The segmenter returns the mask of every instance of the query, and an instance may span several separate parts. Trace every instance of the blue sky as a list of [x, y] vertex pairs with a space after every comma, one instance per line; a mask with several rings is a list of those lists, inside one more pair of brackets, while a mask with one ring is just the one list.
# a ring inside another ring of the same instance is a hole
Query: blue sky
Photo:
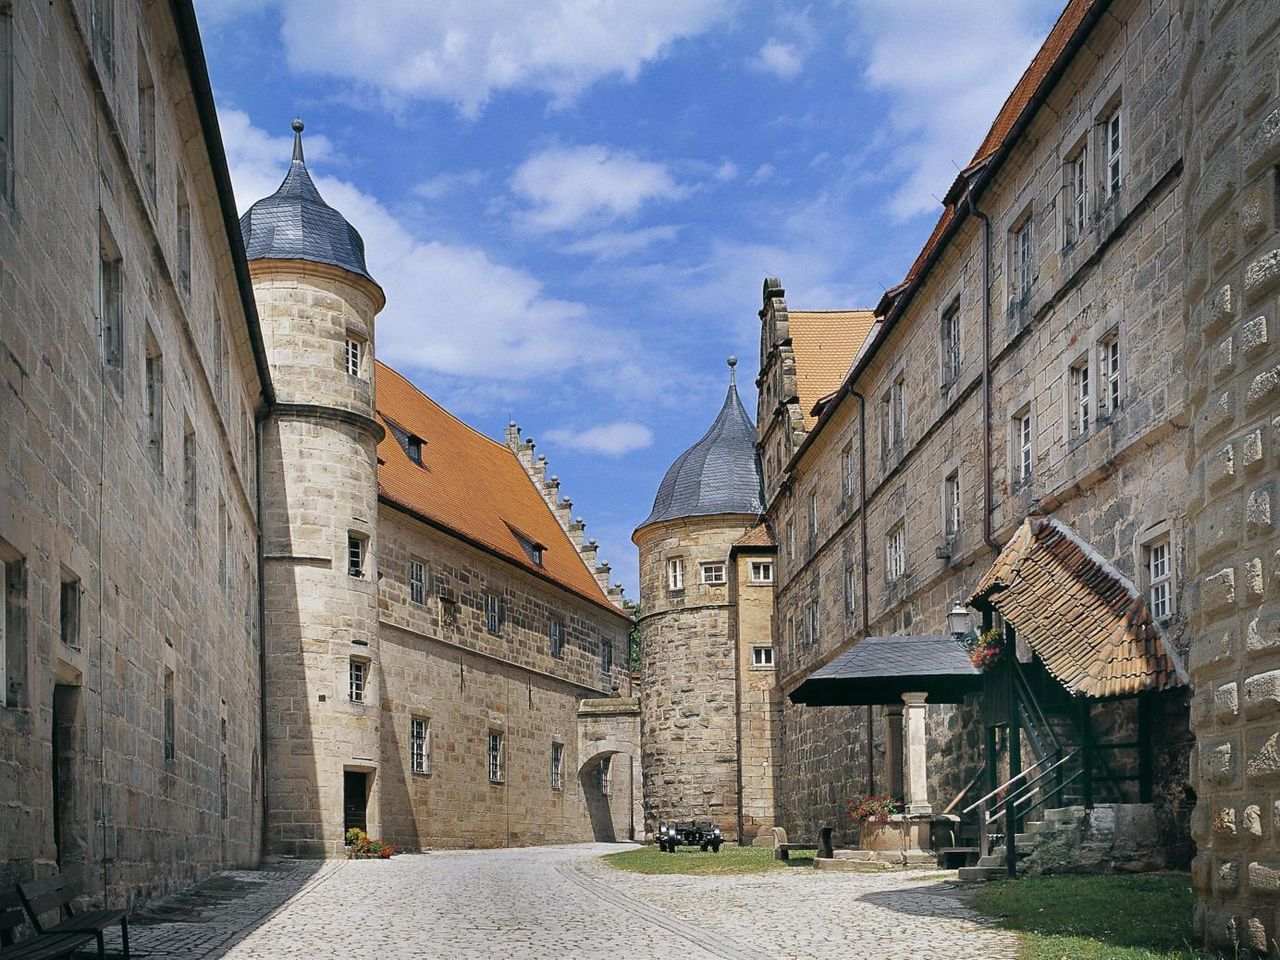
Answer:
[[1060, 11], [1059, 0], [829, 0], [807, 4], [707, 0], [196, 0], [240, 209], [275, 189], [287, 168], [293, 116], [305, 120], [308, 163], [323, 194], [365, 237], [370, 268], [389, 296], [377, 328], [378, 355], [478, 429], [498, 438], [511, 418], [533, 437], [630, 596], [636, 596], [636, 559], [629, 533], [647, 513], [664, 470], [709, 425], [724, 395], [727, 355], [739, 355], [744, 404], [754, 413], [761, 280], [779, 275], [794, 309], [873, 307], [884, 288], [899, 281], [937, 218], [939, 201]]

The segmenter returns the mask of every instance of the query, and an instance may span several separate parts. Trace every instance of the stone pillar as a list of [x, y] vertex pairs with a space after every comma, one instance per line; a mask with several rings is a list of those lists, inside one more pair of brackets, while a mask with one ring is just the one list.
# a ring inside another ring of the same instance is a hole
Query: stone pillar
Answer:
[[1193, 640], [1187, 663], [1195, 686], [1192, 720], [1197, 742], [1192, 767], [1198, 797], [1191, 830], [1199, 850], [1192, 867], [1198, 898], [1194, 930], [1210, 946], [1264, 953], [1280, 934], [1276, 911], [1276, 877], [1280, 875], [1280, 832], [1270, 825], [1280, 771], [1280, 683], [1280, 544], [1275, 517], [1280, 458], [1280, 182], [1280, 3], [1214, 2], [1181, 4], [1185, 63], [1182, 90], [1183, 187], [1187, 300], [1184, 368], [1188, 384], [1190, 491], [1184, 598]]
[[898, 704], [884, 706], [883, 711], [885, 720], [886, 738], [886, 770], [887, 784], [886, 791], [889, 796], [895, 798], [903, 796], [903, 765], [904, 761], [903, 744], [903, 706]]
[[905, 812], [908, 816], [929, 815], [933, 812], [928, 799], [927, 782], [926, 693], [905, 693], [901, 696], [904, 702], [906, 753], [906, 807]]

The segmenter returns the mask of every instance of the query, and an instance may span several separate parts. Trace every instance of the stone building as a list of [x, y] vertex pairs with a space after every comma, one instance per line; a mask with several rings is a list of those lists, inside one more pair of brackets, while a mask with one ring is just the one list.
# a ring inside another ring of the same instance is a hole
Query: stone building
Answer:
[[256, 425], [274, 399], [192, 5], [58, 1], [52, 4], [0, 3], [0, 447], [0, 552], [6, 584], [0, 638], [0, 885], [61, 869], [84, 891], [122, 904], [170, 889], [216, 868], [256, 864], [260, 852], [262, 772], [258, 612]]
[[732, 377], [722, 408], [707, 432], [672, 464], [661, 483], [652, 510], [632, 537], [640, 551], [643, 754], [645, 826], [651, 833], [660, 821], [710, 819], [730, 838], [748, 842], [774, 824], [777, 694], [772, 636], [772, 601], [775, 549], [768, 528], [758, 523], [763, 505], [755, 446], [756, 430], [743, 408]]

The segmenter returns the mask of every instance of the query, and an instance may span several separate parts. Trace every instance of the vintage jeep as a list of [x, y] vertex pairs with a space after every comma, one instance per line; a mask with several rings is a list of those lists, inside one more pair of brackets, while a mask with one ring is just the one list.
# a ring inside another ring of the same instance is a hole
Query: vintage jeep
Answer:
[[698, 846], [703, 853], [709, 849], [718, 854], [723, 841], [722, 831], [708, 820], [679, 823], [660, 823], [658, 829], [658, 845], [663, 852], [674, 853], [679, 845]]

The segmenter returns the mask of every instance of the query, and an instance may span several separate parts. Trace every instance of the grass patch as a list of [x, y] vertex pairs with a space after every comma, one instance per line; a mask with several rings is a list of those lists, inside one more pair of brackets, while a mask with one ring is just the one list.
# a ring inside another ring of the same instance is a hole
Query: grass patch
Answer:
[[619, 853], [606, 855], [602, 859], [616, 869], [642, 874], [663, 875], [718, 876], [757, 873], [791, 867], [813, 867], [813, 852], [791, 853], [791, 859], [787, 862], [774, 860], [771, 847], [742, 847], [726, 844], [718, 854], [709, 851], [704, 853], [696, 848], [680, 848], [674, 853], [664, 853], [656, 846], [648, 846]]
[[1029, 877], [1013, 881], [989, 882], [975, 892], [974, 907], [1000, 920], [1000, 926], [1024, 933], [1023, 960], [1194, 960], [1211, 956], [1191, 947], [1194, 895], [1189, 874], [1168, 874]]

